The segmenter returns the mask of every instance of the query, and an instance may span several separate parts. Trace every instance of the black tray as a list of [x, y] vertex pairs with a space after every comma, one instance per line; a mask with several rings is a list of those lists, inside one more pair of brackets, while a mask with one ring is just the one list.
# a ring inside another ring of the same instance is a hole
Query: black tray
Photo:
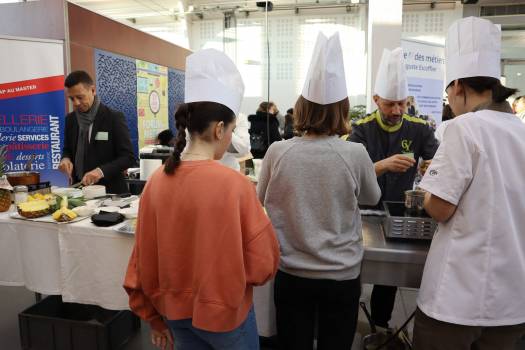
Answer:
[[61, 296], [49, 296], [19, 314], [19, 325], [22, 348], [34, 350], [114, 350], [122, 347], [140, 327], [140, 320], [130, 311], [117, 311], [104, 309], [97, 306], [62, 302]]
[[426, 240], [431, 240], [437, 228], [437, 222], [430, 217], [424, 210], [416, 216], [412, 213], [408, 212], [405, 207], [404, 202], [393, 202], [385, 201], [383, 203], [386, 214], [386, 217], [382, 224], [385, 237], [390, 238], [394, 238]]

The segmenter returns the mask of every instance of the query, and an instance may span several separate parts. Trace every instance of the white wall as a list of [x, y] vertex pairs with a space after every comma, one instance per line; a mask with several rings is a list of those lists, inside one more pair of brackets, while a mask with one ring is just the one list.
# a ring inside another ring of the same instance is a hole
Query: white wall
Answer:
[[0, 34], [5, 36], [24, 37], [61, 40], [65, 39], [65, 0], [46, 0], [44, 1], [35, 1], [15, 3], [0, 4]]
[[446, 9], [442, 10], [438, 9], [434, 10], [411, 10], [411, 6], [405, 6], [403, 14], [402, 38], [407, 39], [414, 39], [444, 45], [447, 31], [451, 24], [455, 21], [463, 17], [463, 8], [461, 5], [457, 4], [454, 9]]

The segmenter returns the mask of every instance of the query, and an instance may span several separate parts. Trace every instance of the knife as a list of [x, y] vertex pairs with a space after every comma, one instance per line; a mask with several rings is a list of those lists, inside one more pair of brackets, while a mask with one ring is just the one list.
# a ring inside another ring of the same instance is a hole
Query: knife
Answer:
[[82, 182], [78, 182], [76, 183], [71, 185], [68, 187], [75, 188], [82, 188], [83, 186]]

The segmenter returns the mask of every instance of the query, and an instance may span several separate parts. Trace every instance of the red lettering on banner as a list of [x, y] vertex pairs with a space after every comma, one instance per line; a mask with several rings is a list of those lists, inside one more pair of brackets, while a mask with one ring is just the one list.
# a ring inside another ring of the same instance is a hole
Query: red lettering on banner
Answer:
[[64, 78], [63, 74], [58, 76], [55, 76], [35, 79], [15, 82], [0, 84], [0, 100], [24, 96], [39, 94], [62, 90], [64, 89]]
[[13, 143], [15, 144], [10, 144], [7, 146], [7, 150], [10, 151], [14, 151], [33, 150], [31, 151], [40, 150], [48, 150], [49, 148], [49, 144], [43, 143], [36, 144], [22, 143]]
[[48, 125], [48, 115], [42, 115], [22, 114], [17, 116], [15, 115], [4, 115], [0, 114], [0, 126], [16, 126], [39, 125]]

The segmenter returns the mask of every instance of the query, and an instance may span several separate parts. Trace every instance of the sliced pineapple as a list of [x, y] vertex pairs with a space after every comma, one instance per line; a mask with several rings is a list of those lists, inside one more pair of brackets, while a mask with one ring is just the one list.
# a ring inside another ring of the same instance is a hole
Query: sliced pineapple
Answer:
[[28, 218], [36, 218], [47, 215], [50, 211], [50, 207], [46, 200], [33, 200], [18, 204], [18, 211], [21, 216]]
[[59, 222], [66, 222], [74, 220], [77, 216], [77, 214], [68, 208], [68, 201], [67, 196], [63, 196], [62, 198], [61, 205], [60, 209], [56, 210], [52, 215], [53, 219]]
[[40, 193], [39, 194], [38, 192], [34, 194], [33, 197], [34, 199], [39, 200], [44, 200], [45, 198], [45, 196]]
[[44, 198], [50, 206], [55, 206], [56, 204], [56, 196], [52, 194], [46, 194], [45, 193]]

